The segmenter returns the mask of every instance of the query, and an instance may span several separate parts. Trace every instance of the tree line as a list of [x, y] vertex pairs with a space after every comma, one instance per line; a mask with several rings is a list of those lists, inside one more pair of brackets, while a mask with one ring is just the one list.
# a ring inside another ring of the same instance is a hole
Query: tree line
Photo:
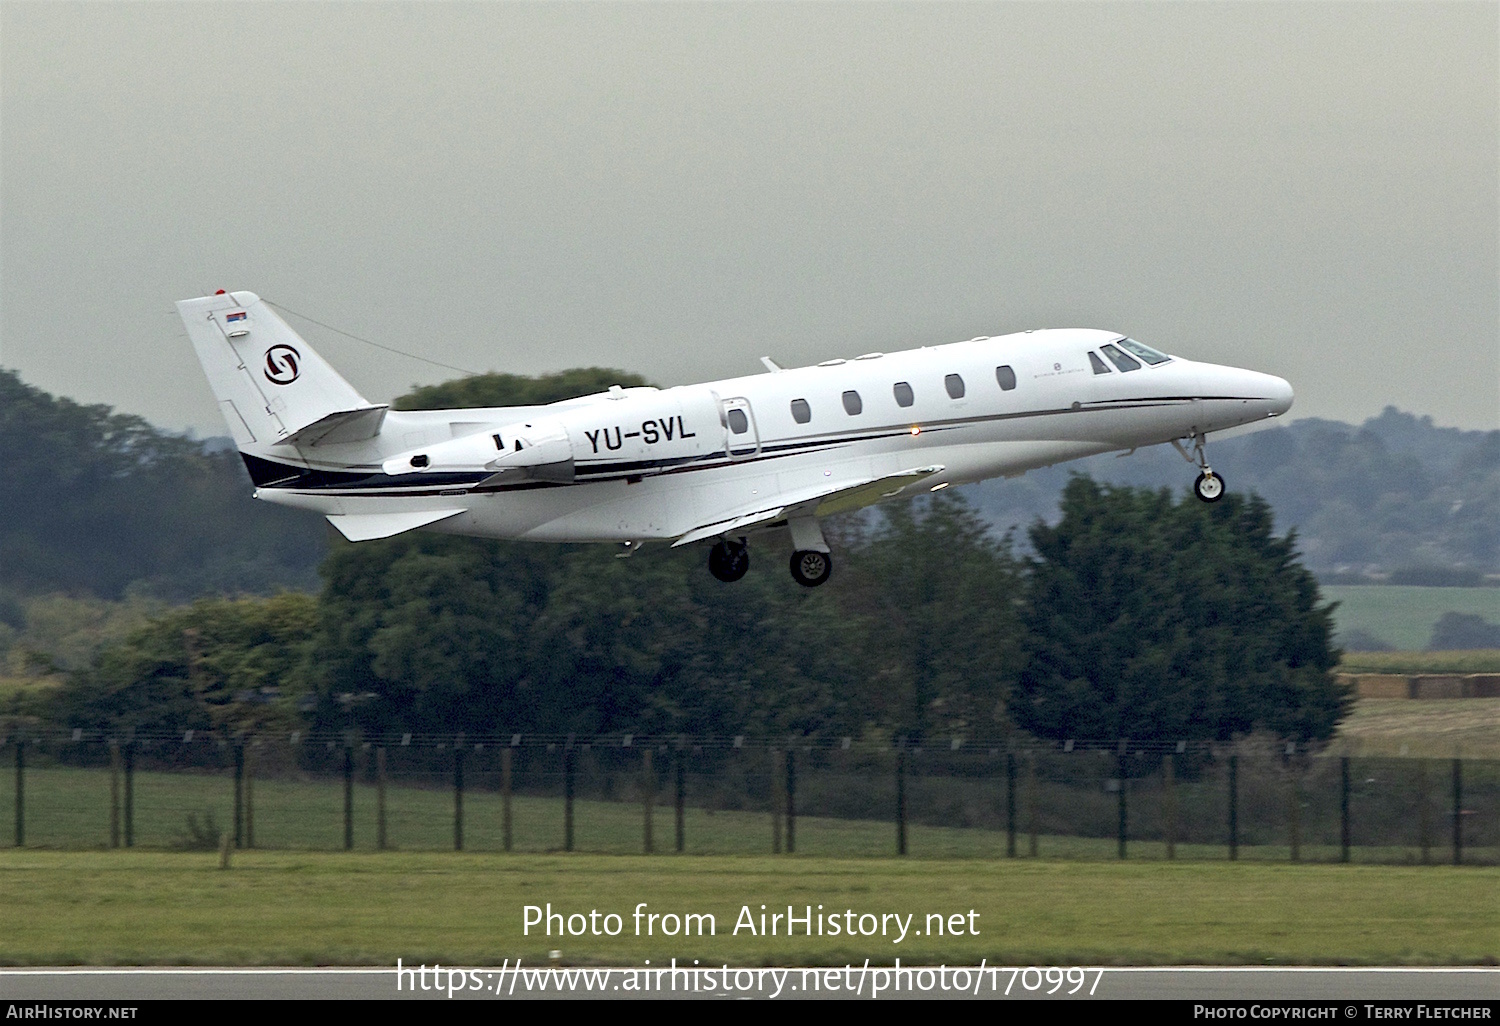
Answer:
[[1224, 740], [1257, 730], [1300, 741], [1327, 740], [1351, 701], [1334, 681], [1331, 614], [1288, 538], [1275, 536], [1264, 502], [1232, 495], [1211, 508], [1161, 492], [1108, 488], [1080, 476], [1067, 486], [1060, 523], [1030, 529], [1034, 555], [1018, 559], [1009, 538], [995, 538], [961, 496], [945, 493], [843, 519], [831, 533], [840, 573], [817, 592], [789, 586], [776, 560], [762, 559], [742, 581], [726, 586], [703, 571], [699, 553], [648, 549], [625, 559], [603, 546], [549, 546], [414, 534], [372, 543], [335, 545], [324, 563], [321, 594], [200, 602], [163, 614], [71, 675], [48, 712], [57, 723], [92, 730], [356, 730], [366, 733], [605, 733], [920, 738], [956, 735], [998, 738], [1017, 730], [1057, 739]]

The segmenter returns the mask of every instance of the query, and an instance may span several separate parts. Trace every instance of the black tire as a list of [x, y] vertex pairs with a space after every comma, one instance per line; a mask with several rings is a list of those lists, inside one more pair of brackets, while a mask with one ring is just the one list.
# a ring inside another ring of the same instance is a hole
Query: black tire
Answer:
[[1198, 499], [1206, 503], [1218, 502], [1225, 492], [1225, 485], [1222, 477], [1210, 471], [1205, 471], [1199, 475], [1194, 484], [1194, 492]]
[[790, 564], [791, 576], [801, 585], [809, 588], [816, 587], [827, 581], [831, 574], [832, 568], [831, 556], [827, 553], [811, 550], [802, 550], [793, 553]]
[[710, 549], [708, 561], [709, 570], [716, 579], [728, 583], [737, 581], [744, 577], [749, 567], [749, 557], [747, 545], [722, 540]]

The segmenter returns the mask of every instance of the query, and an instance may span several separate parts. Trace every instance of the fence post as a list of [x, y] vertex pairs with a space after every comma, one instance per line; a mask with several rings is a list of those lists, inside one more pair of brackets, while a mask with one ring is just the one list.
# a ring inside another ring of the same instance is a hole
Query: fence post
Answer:
[[1029, 857], [1034, 858], [1038, 857], [1039, 845], [1039, 808], [1040, 800], [1036, 764], [1036, 752], [1029, 751], [1027, 763], [1027, 801], [1028, 807]]
[[237, 742], [232, 749], [234, 790], [233, 817], [234, 848], [241, 850], [244, 846], [244, 751], [243, 744]]
[[502, 748], [501, 757], [502, 821], [502, 835], [503, 849], [507, 852], [512, 851], [513, 844], [512, 796], [513, 748]]
[[1007, 830], [1006, 853], [1008, 859], [1017, 857], [1016, 840], [1016, 766], [1014, 753], [1008, 750], [1006, 754], [1006, 816]]
[[785, 774], [786, 788], [786, 850], [790, 854], [795, 852], [795, 792], [796, 788], [795, 767], [795, 754], [793, 748], [789, 745], [786, 754]]
[[464, 761], [464, 752], [459, 743], [455, 740], [454, 747], [454, 846], [455, 851], [463, 851], [463, 828], [464, 822], [463, 807], [464, 785], [463, 769]]
[[564, 850], [570, 852], [574, 850], [574, 811], [576, 755], [570, 740], [565, 747], [563, 758], [564, 786]]
[[255, 749], [253, 745], [245, 754], [244, 798], [245, 820], [245, 847], [252, 850], [255, 846], [254, 817], [254, 787]]
[[120, 786], [121, 764], [119, 746], [117, 742], [111, 741], [109, 745], [110, 763], [110, 821], [109, 832], [111, 848], [119, 848], [121, 839], [120, 828]]
[[1177, 813], [1175, 787], [1174, 756], [1169, 753], [1163, 758], [1163, 800], [1166, 835], [1166, 857], [1170, 860], [1175, 860], [1175, 851], [1177, 820]]
[[1418, 779], [1418, 818], [1420, 857], [1422, 865], [1428, 864], [1430, 860], [1431, 833], [1427, 770], [1427, 759], [1417, 759]]
[[127, 848], [132, 847], [134, 842], [133, 797], [134, 741], [127, 741], [124, 753], [124, 843]]
[[1117, 757], [1117, 776], [1118, 784], [1117, 807], [1117, 853], [1120, 860], [1127, 859], [1127, 805], [1126, 782], [1127, 759], [1125, 742], [1121, 742]]
[[685, 851], [685, 780], [686, 750], [680, 746], [676, 754], [675, 765], [675, 849], [679, 854]]
[[1238, 754], [1231, 754], [1229, 758], [1229, 857], [1230, 861], [1237, 860], [1238, 838], [1237, 780], [1238, 762]]
[[1452, 761], [1453, 823], [1452, 833], [1453, 865], [1460, 865], [1462, 861], [1462, 763], [1460, 758], [1455, 757]]
[[779, 758], [780, 752], [774, 747], [768, 750], [770, 785], [770, 806], [772, 826], [772, 842], [773, 854], [782, 854], [782, 811], [784, 804], [784, 791]]
[[1340, 756], [1340, 828], [1341, 848], [1340, 861], [1346, 863], [1350, 861], [1351, 838], [1349, 801], [1350, 795], [1350, 757]]
[[24, 847], [25, 841], [24, 810], [24, 771], [25, 767], [24, 752], [24, 738], [18, 738], [15, 757], [15, 793], [14, 816], [14, 841], [15, 847]]
[[643, 845], [644, 854], [654, 853], [653, 820], [655, 793], [655, 780], [653, 766], [653, 752], [649, 746], [642, 747]]
[[352, 850], [353, 846], [353, 761], [352, 744], [347, 742], [344, 749], [343, 772], [343, 841], [345, 850]]
[[906, 757], [906, 753], [903, 748], [898, 748], [896, 755], [896, 810], [897, 844], [898, 855], [905, 856], [908, 850], [907, 837]]
[[1289, 783], [1288, 794], [1289, 805], [1288, 809], [1290, 861], [1295, 862], [1300, 861], [1300, 773], [1294, 757], [1288, 756]]
[[387, 781], [386, 776], [386, 748], [382, 744], [375, 749], [377, 797], [376, 838], [377, 850], [387, 850], [388, 844], [386, 796]]

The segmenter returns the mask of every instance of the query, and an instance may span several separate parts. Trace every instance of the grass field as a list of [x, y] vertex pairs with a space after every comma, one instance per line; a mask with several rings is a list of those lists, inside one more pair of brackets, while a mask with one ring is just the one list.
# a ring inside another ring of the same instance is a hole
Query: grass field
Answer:
[[1451, 758], [1458, 754], [1471, 758], [1500, 759], [1500, 699], [1487, 698], [1420, 701], [1366, 698], [1357, 702], [1350, 716], [1339, 727], [1339, 737], [1353, 753], [1368, 755], [1407, 756], [1417, 758]]
[[1434, 651], [1346, 652], [1337, 668], [1341, 673], [1441, 674], [1500, 673], [1500, 649], [1479, 649], [1475, 650]]
[[1363, 629], [1398, 649], [1414, 651], [1424, 649], [1428, 643], [1434, 625], [1443, 613], [1450, 611], [1480, 616], [1492, 622], [1500, 622], [1500, 588], [1444, 588], [1376, 585], [1372, 586], [1324, 586], [1320, 589], [1324, 598], [1340, 603], [1333, 616], [1339, 630]]
[[[1092, 863], [1037, 861], [954, 862], [792, 857], [674, 857], [558, 855], [238, 853], [227, 872], [213, 853], [0, 851], [0, 889], [7, 897], [0, 960], [10, 964], [391, 964], [395, 962], [494, 965], [507, 958], [543, 965], [552, 949], [568, 964], [659, 964], [671, 958], [737, 965], [923, 962], [1014, 964], [1496, 964], [1500, 949], [1500, 870], [1485, 868]], [[963, 915], [962, 936], [860, 937], [756, 936], [733, 929], [745, 905], [758, 920], [761, 904], [779, 910], [912, 914], [911, 928], [924, 932], [929, 914]], [[523, 935], [523, 907], [550, 903], [554, 911], [619, 913], [624, 925], [619, 937]], [[631, 913], [643, 901], [648, 912], [714, 915], [714, 936], [634, 936]]]

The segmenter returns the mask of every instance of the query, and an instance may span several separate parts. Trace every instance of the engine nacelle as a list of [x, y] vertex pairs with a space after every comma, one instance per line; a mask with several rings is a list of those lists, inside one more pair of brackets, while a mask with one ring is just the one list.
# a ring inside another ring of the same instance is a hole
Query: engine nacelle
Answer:
[[489, 472], [545, 480], [569, 482], [573, 480], [573, 452], [565, 426], [555, 421], [540, 421], [512, 425], [493, 431], [481, 432], [403, 452], [384, 461], [381, 467], [388, 476], [417, 473], [462, 473]]

